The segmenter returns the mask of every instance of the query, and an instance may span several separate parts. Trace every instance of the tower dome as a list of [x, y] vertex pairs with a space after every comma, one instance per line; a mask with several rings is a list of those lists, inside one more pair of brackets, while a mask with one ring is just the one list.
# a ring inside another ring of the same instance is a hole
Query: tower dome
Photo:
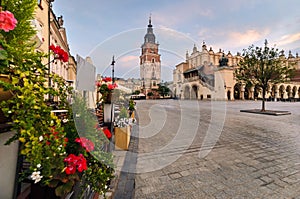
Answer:
[[144, 43], [155, 43], [155, 35], [154, 35], [152, 26], [151, 21], [151, 15], [149, 18], [149, 22], [146, 35], [144, 37]]

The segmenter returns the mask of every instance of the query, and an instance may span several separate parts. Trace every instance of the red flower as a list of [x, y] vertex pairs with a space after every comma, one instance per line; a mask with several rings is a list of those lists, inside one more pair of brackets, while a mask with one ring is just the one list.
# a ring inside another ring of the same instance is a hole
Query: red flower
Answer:
[[85, 170], [87, 170], [87, 163], [85, 158], [81, 153], [79, 156], [73, 155], [75, 154], [71, 154], [63, 160], [68, 164], [65, 171], [67, 175], [72, 174], [74, 174], [76, 171], [76, 167], [79, 172], [81, 172]]
[[0, 14], [0, 29], [5, 30], [3, 31], [7, 32], [14, 29], [16, 27], [17, 21], [14, 17], [14, 16], [11, 12], [7, 11], [1, 11]]
[[101, 84], [98, 80], [96, 83], [97, 88], [98, 87], [102, 86], [101, 85]]
[[64, 138], [64, 146], [65, 148], [68, 142], [68, 138]]
[[67, 165], [66, 171], [65, 169], [66, 174], [71, 175], [69, 174], [74, 174], [76, 171], [76, 166], [74, 165], [69, 165], [68, 167]]
[[78, 157], [77, 165], [79, 173], [80, 172], [81, 172], [85, 170], [87, 170], [87, 165], [85, 157], [84, 157], [81, 153]]
[[86, 138], [82, 137], [84, 138], [77, 138], [76, 137], [75, 142], [79, 143], [82, 147], [86, 149], [87, 152], [93, 151], [94, 149], [94, 143]]
[[113, 136], [112, 135], [108, 128], [104, 128], [106, 129], [103, 129], [103, 133], [105, 134], [108, 139], [109, 139]]
[[56, 58], [64, 62], [68, 62], [68, 60], [69, 56], [67, 52], [65, 51], [59, 46], [50, 45], [49, 48], [55, 55], [55, 59]]
[[113, 84], [108, 84], [108, 89], [111, 90], [115, 89], [117, 86], [117, 84], [115, 83]]
[[107, 82], [111, 82], [112, 80], [112, 78], [110, 77], [106, 77], [102, 78], [102, 81]]
[[51, 45], [50, 44], [49, 49], [55, 53], [53, 54], [58, 54], [57, 48], [53, 45]]

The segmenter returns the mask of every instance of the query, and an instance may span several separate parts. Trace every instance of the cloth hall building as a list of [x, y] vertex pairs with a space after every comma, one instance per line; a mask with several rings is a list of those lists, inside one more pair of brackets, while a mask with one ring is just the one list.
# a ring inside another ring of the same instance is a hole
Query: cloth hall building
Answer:
[[[173, 95], [179, 99], [194, 99], [203, 100], [207, 99], [220, 100], [251, 99], [258, 99], [262, 98], [262, 92], [258, 86], [251, 86], [242, 84], [235, 79], [234, 75], [234, 71], [238, 66], [238, 64], [242, 57], [239, 53], [232, 55], [229, 51], [226, 55], [221, 49], [217, 52], [214, 52], [211, 47], [209, 51], [204, 41], [202, 47], [199, 51], [195, 44], [190, 55], [187, 51], [185, 61], [177, 65], [173, 72]], [[277, 84], [273, 85], [269, 84], [265, 99], [275, 100], [273, 101], [280, 100], [284, 101], [289, 100], [300, 100], [300, 58], [297, 52], [295, 57], [290, 51], [288, 57], [285, 58], [284, 51], [281, 51], [280, 59], [284, 62], [291, 62], [295, 63], [296, 73], [295, 77], [290, 82]]]

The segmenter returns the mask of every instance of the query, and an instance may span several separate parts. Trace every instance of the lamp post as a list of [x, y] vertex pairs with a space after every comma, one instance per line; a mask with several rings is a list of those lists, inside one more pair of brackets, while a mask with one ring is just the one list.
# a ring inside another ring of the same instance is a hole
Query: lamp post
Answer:
[[111, 62], [112, 70], [112, 83], [116, 82], [115, 81], [114, 76], [114, 63], [115, 65], [114, 55], [112, 58], [112, 64]]
[[[111, 119], [110, 130], [112, 134], [112, 140], [114, 140], [114, 117], [113, 119], [114, 115], [114, 108], [113, 99], [111, 102]], [[115, 65], [114, 55], [112, 58], [112, 64], [111, 62], [112, 70], [112, 84], [116, 83], [115, 82], [114, 73], [114, 63]], [[112, 147], [109, 147], [110, 152], [112, 149]], [[111, 146], [113, 146], [112, 144]]]
[[[51, 26], [51, 21], [50, 17], [51, 18], [52, 2], [54, 2], [54, 0], [48, 0], [48, 65], [49, 63], [48, 68], [48, 86], [50, 89], [51, 85], [51, 79], [50, 75], [51, 71], [50, 54], [50, 47], [51, 43], [50, 40], [51, 36], [50, 38], [51, 30], [50, 32]], [[51, 95], [49, 94], [48, 98], [50, 98], [47, 100], [51, 101]]]

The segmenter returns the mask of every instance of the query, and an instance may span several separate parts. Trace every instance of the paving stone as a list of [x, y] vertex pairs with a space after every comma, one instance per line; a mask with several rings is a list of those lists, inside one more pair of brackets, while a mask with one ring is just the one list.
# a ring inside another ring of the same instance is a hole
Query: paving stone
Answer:
[[264, 185], [269, 184], [272, 182], [274, 182], [274, 179], [273, 179], [268, 176], [260, 176], [262, 177], [258, 178], [264, 182]]
[[181, 177], [183, 176], [179, 173], [173, 173], [169, 174], [169, 177], [172, 179], [176, 179]]

